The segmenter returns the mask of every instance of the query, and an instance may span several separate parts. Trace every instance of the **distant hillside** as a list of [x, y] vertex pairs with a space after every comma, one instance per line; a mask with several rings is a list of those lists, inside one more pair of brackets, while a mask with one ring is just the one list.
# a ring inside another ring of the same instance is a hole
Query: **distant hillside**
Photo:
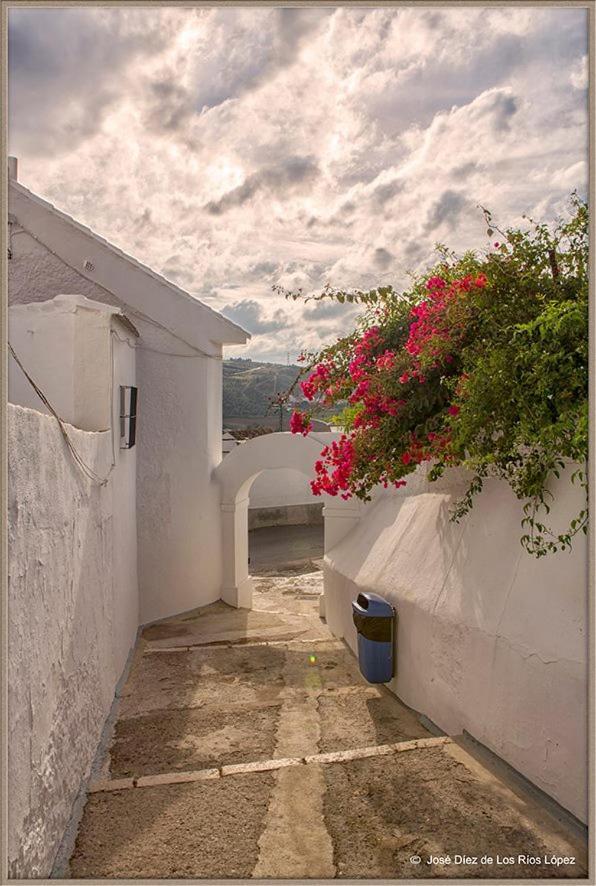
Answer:
[[[278, 414], [270, 408], [270, 398], [276, 394], [287, 390], [296, 378], [300, 370], [300, 366], [253, 361], [249, 359], [236, 358], [223, 361], [223, 419], [235, 417], [252, 417], [256, 418]], [[301, 403], [301, 393], [299, 387], [296, 391], [297, 399]]]

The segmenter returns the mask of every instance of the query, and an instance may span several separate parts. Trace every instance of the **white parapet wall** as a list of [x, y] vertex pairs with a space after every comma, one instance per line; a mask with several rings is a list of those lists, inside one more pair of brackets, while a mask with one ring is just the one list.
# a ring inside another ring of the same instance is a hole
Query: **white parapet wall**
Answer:
[[321, 498], [313, 495], [310, 486], [311, 478], [295, 470], [289, 469], [266, 470], [257, 477], [250, 488], [249, 499], [249, 529], [269, 526], [314, 524], [323, 522], [322, 510], [323, 506]]
[[[310, 487], [311, 478], [295, 470], [289, 469], [278, 469], [274, 471], [264, 471], [254, 482], [250, 490], [250, 508], [265, 508], [288, 507], [315, 504], [320, 504], [321, 500], [312, 494]], [[314, 464], [311, 475], [314, 477]]]
[[[406, 490], [379, 496], [357, 523], [325, 556], [325, 611], [330, 629], [356, 650], [356, 633], [352, 622], [351, 601], [363, 589], [385, 596], [397, 608], [396, 673], [390, 687], [401, 699], [450, 734], [468, 732], [577, 817], [587, 822], [588, 567], [587, 540], [581, 534], [574, 539], [573, 551], [535, 559], [520, 546], [522, 507], [505, 482], [490, 480], [468, 516], [458, 524], [449, 521], [449, 509], [466, 488], [466, 475], [453, 471], [436, 484], [427, 483], [422, 470]], [[548, 519], [560, 528], [582, 508], [582, 491], [570, 486], [568, 473], [553, 488], [556, 504]]]
[[[96, 485], [84, 476], [67, 450], [56, 419], [28, 408], [8, 404], [9, 514], [8, 681], [9, 812], [8, 829], [9, 877], [22, 879], [48, 877], [76, 799], [89, 774], [101, 733], [137, 632], [139, 610], [134, 539], [129, 538], [131, 515], [121, 497], [127, 489], [129, 467], [121, 461], [105, 486]], [[86, 432], [67, 425], [68, 434], [83, 460], [101, 477], [106, 475], [114, 458], [110, 432]], [[134, 486], [127, 491], [134, 501]]]

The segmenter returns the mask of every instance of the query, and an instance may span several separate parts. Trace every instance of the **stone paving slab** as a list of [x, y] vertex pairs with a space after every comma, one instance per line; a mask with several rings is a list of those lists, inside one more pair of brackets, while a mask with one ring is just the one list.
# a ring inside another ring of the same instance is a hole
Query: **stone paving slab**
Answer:
[[[529, 796], [508, 786], [449, 738], [436, 737], [340, 753], [312, 756], [306, 763], [298, 759], [280, 759], [178, 776], [181, 782], [188, 776], [194, 784], [160, 784], [161, 776], [150, 776], [138, 781], [150, 786], [90, 795], [71, 864], [72, 877], [167, 878], [291, 877], [401, 880], [442, 878], [505, 879], [538, 879], [581, 878], [586, 876], [586, 848]], [[555, 860], [568, 857], [573, 862], [555, 867]], [[494, 863], [481, 860], [489, 853]]]
[[318, 709], [321, 722], [321, 736], [319, 747], [321, 751], [330, 751], [366, 745], [383, 744], [409, 739], [426, 737], [431, 734], [421, 723], [417, 715], [405, 706], [396, 703], [395, 697], [391, 697], [386, 690], [371, 688], [371, 692], [335, 693], [326, 693], [319, 698]]
[[316, 693], [350, 688], [377, 695], [379, 690], [369, 685], [361, 676], [356, 662], [343, 644], [327, 641], [313, 643], [293, 641], [283, 645], [239, 647], [210, 647], [178, 652], [146, 653], [135, 668], [122, 692], [119, 715], [121, 720], [179, 708], [194, 708], [229, 705], [233, 706], [272, 702], [293, 693]]
[[266, 575], [253, 577], [254, 590], [253, 595], [253, 610], [303, 614], [313, 614], [313, 602], [318, 603], [318, 599], [323, 591], [323, 572], [319, 570], [311, 573], [298, 575]]
[[285, 651], [283, 647], [256, 646], [245, 649], [241, 647], [210, 647], [180, 652], [163, 652], [159, 654], [145, 654], [132, 673], [123, 690], [119, 714], [121, 719], [174, 708], [199, 707], [210, 704], [236, 704], [275, 701], [284, 685], [282, 675], [285, 663]]
[[[377, 745], [354, 748], [332, 752], [307, 754], [303, 756], [285, 757], [280, 754], [281, 747], [288, 744], [282, 740], [276, 747], [277, 755], [273, 758], [223, 765], [217, 768], [190, 770], [181, 772], [165, 771], [158, 774], [135, 777], [103, 779], [93, 783], [89, 789], [90, 793], [127, 790], [133, 790], [138, 788], [198, 781], [254, 772], [276, 770], [299, 765], [321, 764], [325, 765], [378, 756], [383, 756], [436, 746], [452, 742], [452, 738], [431, 736], [383, 745]], [[295, 710], [287, 709], [284, 713], [287, 717], [286, 728], [294, 718]], [[296, 745], [294, 736], [288, 735], [292, 746]], [[282, 734], [285, 727], [281, 726], [278, 732], [278, 739]], [[311, 751], [314, 743], [311, 737]]]
[[113, 778], [135, 777], [177, 771], [190, 770], [270, 758], [273, 754], [281, 702], [276, 704], [235, 706], [232, 710], [219, 708], [165, 710], [142, 716], [118, 720], [110, 751], [110, 773]]
[[274, 612], [257, 612], [227, 607], [227, 611], [221, 609], [221, 604], [216, 603], [187, 615], [183, 618], [172, 619], [149, 626], [144, 629], [141, 636], [152, 648], [186, 646], [199, 646], [247, 641], [258, 639], [327, 638], [328, 632], [315, 615], [310, 616], [290, 613], [282, 616]]
[[330, 690], [349, 686], [354, 687], [369, 688], [370, 684], [361, 676], [356, 660], [347, 651], [345, 646], [340, 648], [328, 649], [317, 646], [310, 648], [304, 643], [305, 648], [286, 647], [286, 667], [284, 675], [285, 685], [289, 688], [304, 689], [312, 691], [323, 690]]
[[[324, 767], [325, 785], [325, 821], [333, 842], [337, 876], [342, 878], [401, 879], [443, 877], [466, 878], [565, 878], [585, 876], [585, 856], [580, 842], [574, 842], [544, 810], [528, 798], [521, 798], [455, 744], [379, 758], [361, 759]], [[556, 868], [543, 861], [552, 855], [575, 857], [576, 863]], [[467, 856], [478, 863], [456, 864], [456, 855]], [[451, 863], [426, 863], [431, 858], [449, 858]], [[521, 855], [541, 860], [536, 865], [519, 859]], [[487, 853], [493, 858], [494, 864], [480, 862]], [[511, 864], [502, 863], [504, 858], [514, 859]]]
[[274, 774], [257, 773], [212, 781], [92, 794], [88, 800], [70, 864], [70, 876], [76, 879], [135, 879], [142, 880], [179, 878], [249, 878], [259, 856], [258, 842], [274, 785]]

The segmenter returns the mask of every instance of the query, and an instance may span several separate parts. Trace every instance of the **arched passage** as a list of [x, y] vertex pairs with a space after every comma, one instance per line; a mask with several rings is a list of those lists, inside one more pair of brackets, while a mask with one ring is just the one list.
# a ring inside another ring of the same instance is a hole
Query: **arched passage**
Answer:
[[[314, 433], [306, 437], [285, 432], [264, 435], [249, 440], [232, 450], [215, 471], [221, 487], [223, 578], [221, 598], [232, 606], [251, 609], [253, 585], [248, 570], [248, 511], [250, 487], [259, 474], [267, 470], [282, 468], [291, 468], [312, 478], [314, 463], [319, 456], [322, 448], [338, 435], [331, 433]], [[325, 523], [325, 551], [335, 544], [359, 520], [359, 502], [346, 502], [325, 497], [324, 517]]]

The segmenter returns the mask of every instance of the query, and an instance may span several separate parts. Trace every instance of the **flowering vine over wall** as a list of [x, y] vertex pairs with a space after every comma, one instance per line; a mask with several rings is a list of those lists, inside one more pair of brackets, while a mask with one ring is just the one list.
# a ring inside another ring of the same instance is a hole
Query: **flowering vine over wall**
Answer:
[[[588, 416], [588, 214], [586, 205], [573, 194], [567, 217], [551, 227], [529, 221], [527, 229], [498, 230], [485, 209], [489, 237], [499, 236], [487, 252], [459, 255], [439, 246], [440, 261], [425, 275], [415, 278], [409, 291], [398, 293], [389, 286], [366, 292], [335, 291], [328, 287], [319, 297], [362, 304], [363, 311], [354, 332], [316, 354], [302, 354], [306, 367], [300, 384], [304, 397], [314, 405], [309, 412], [293, 411], [290, 431], [307, 435], [311, 429], [311, 416], [320, 407], [338, 406], [343, 434], [323, 450], [314, 467], [313, 493], [368, 500], [375, 485], [401, 487], [419, 463], [431, 463], [430, 478], [435, 480], [449, 466], [464, 466], [473, 472], [468, 492], [455, 507], [451, 518], [459, 520], [469, 511], [487, 476], [504, 477], [524, 505], [522, 544], [535, 556], [570, 548], [573, 535], [587, 528], [587, 509], [583, 509], [564, 532], [553, 532], [542, 522], [549, 509], [549, 483], [569, 461], [579, 465], [571, 479], [586, 486], [584, 464], [587, 454]], [[285, 292], [287, 297], [298, 298], [302, 294]]]

